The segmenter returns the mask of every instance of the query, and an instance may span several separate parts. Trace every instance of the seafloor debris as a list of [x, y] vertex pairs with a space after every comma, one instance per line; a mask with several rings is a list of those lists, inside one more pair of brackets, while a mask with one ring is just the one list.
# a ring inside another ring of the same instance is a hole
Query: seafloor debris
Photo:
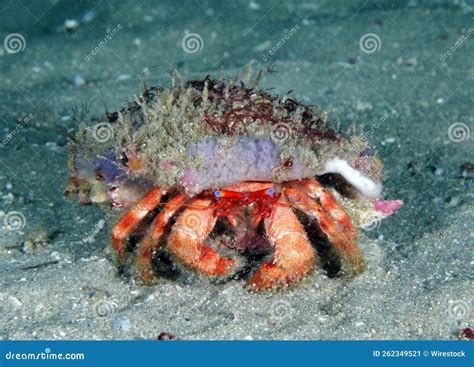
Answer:
[[472, 328], [468, 327], [466, 327], [459, 332], [459, 339], [466, 340], [474, 340], [474, 331]]
[[174, 340], [180, 340], [176, 336], [168, 332], [162, 332], [157, 336], [157, 340], [161, 341]]
[[374, 150], [361, 136], [344, 137], [331, 128], [323, 113], [303, 104], [288, 94], [279, 97], [257, 87], [266, 72], [261, 70], [255, 78], [250, 65], [230, 81], [213, 79], [207, 75], [206, 79], [185, 81], [175, 72], [170, 88], [145, 87], [141, 95], [117, 112], [109, 112], [89, 126], [83, 125], [70, 144], [70, 183], [65, 193], [82, 204], [97, 203], [107, 210], [112, 206], [128, 210], [112, 231], [113, 243], [120, 262], [127, 262], [132, 252], [136, 252], [135, 263], [139, 277], [146, 282], [152, 282], [162, 266], [177, 262], [206, 275], [227, 277], [238, 274], [249, 278], [248, 283], [260, 289], [285, 286], [298, 281], [313, 269], [318, 254], [331, 257], [320, 262], [336, 267], [346, 273], [358, 273], [364, 269], [364, 261], [356, 245], [357, 227], [369, 226], [394, 212], [402, 205], [401, 201], [388, 201], [381, 199], [381, 163]]

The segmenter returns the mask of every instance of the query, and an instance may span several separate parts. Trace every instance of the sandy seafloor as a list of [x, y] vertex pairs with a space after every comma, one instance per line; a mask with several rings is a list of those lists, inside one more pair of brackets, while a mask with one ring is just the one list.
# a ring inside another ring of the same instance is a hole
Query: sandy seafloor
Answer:
[[[474, 3], [467, 1], [226, 1], [100, 1], [94, 2], [0, 0], [0, 39], [17, 32], [25, 38], [25, 50], [14, 53], [0, 48], [1, 137], [0, 164], [0, 339], [154, 339], [163, 331], [184, 339], [456, 339], [460, 329], [473, 325], [473, 293], [474, 189], [472, 165], [474, 161], [474, 51], [472, 47]], [[78, 205], [64, 198], [63, 192], [67, 179], [67, 132], [79, 124], [70, 117], [72, 108], [90, 104], [89, 118], [104, 113], [104, 102], [109, 110], [115, 110], [140, 89], [138, 75], [144, 74], [148, 84], [169, 84], [169, 71], [176, 68], [186, 77], [218, 76], [221, 68], [231, 75], [253, 58], [264, 68], [271, 62], [278, 72], [269, 75], [263, 84], [281, 94], [294, 88], [294, 96], [329, 112], [329, 118], [345, 129], [355, 124], [359, 132], [364, 124], [384, 163], [385, 197], [404, 199], [405, 207], [370, 231], [361, 232], [359, 242], [369, 264], [366, 272], [355, 278], [329, 278], [322, 272], [313, 273], [303, 284], [286, 292], [252, 294], [238, 281], [218, 285], [193, 275], [173, 280], [162, 279], [157, 286], [146, 287], [118, 275], [108, 236], [113, 220], [99, 226], [105, 215], [98, 207]], [[187, 32], [200, 34], [204, 43], [201, 52], [185, 53], [180, 42]], [[369, 32], [380, 38], [380, 50], [368, 54], [359, 47], [359, 39]], [[296, 24], [299, 29], [266, 61], [264, 55]], [[121, 29], [87, 62], [86, 57], [119, 23]], [[24, 226], [13, 231], [5, 224], [17, 212], [24, 217]], [[464, 135], [448, 136], [451, 124], [464, 123]], [[79, 21], [78, 27], [68, 34], [64, 27], [66, 18]], [[86, 243], [81, 240], [92, 233], [95, 241]], [[21, 122], [16, 121], [29, 114], [33, 117]]]

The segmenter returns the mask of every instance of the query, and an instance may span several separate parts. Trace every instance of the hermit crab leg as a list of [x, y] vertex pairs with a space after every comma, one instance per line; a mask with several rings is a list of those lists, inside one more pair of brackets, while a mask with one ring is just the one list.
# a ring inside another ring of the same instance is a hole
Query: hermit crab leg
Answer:
[[119, 261], [125, 261], [126, 255], [124, 241], [136, 227], [146, 216], [150, 212], [159, 204], [163, 193], [159, 187], [155, 187], [150, 190], [134, 207], [127, 211], [115, 226], [112, 231], [112, 242], [118, 256]]
[[168, 249], [182, 262], [186, 265], [206, 275], [219, 276], [224, 276], [230, 274], [236, 264], [235, 260], [222, 257], [214, 250], [210, 247], [204, 244], [205, 239], [209, 236], [216, 222], [216, 218], [212, 206], [212, 201], [209, 199], [196, 199], [191, 202], [189, 207], [180, 215], [173, 227], [168, 240]]
[[151, 261], [153, 256], [153, 252], [159, 245], [160, 238], [161, 238], [169, 221], [182, 206], [188, 197], [184, 194], [178, 194], [169, 201], [155, 218], [152, 223], [149, 232], [140, 244], [136, 264], [138, 274], [145, 283], [153, 282], [154, 276], [151, 266]]
[[294, 183], [289, 187], [285, 187], [284, 191], [293, 206], [299, 209], [311, 217], [316, 218], [323, 232], [327, 235], [328, 239], [334, 247], [342, 260], [348, 265], [350, 270], [356, 273], [362, 272], [365, 266], [363, 257], [356, 244], [356, 240], [357, 234], [352, 225], [351, 219], [345, 211], [337, 202], [332, 195], [321, 186], [317, 180], [305, 180], [300, 184]]
[[262, 264], [258, 270], [249, 281], [250, 285], [260, 289], [277, 288], [297, 282], [313, 269], [315, 261], [315, 252], [310, 243], [303, 228], [298, 219], [289, 206], [275, 205], [269, 217], [265, 218], [265, 224], [266, 232], [270, 241], [275, 246], [275, 251], [273, 260], [267, 263]]

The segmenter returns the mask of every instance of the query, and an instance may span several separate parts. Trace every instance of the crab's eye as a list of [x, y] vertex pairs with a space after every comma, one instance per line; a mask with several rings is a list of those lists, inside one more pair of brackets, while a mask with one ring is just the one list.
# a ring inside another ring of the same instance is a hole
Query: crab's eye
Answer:
[[217, 190], [214, 192], [215, 197], [219, 198], [223, 196], [222, 195], [221, 191]]
[[95, 175], [95, 179], [98, 181], [102, 181], [104, 180], [104, 176], [100, 171], [96, 171]]
[[274, 188], [270, 188], [267, 190], [267, 194], [271, 196], [273, 196], [273, 195], [275, 192]]

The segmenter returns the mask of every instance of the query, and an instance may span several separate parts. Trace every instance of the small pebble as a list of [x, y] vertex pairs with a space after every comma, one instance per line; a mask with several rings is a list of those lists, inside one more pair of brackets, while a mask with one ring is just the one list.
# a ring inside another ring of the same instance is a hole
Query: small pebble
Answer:
[[372, 104], [369, 102], [367, 102], [357, 101], [356, 108], [357, 112], [358, 111], [372, 110], [373, 108]]
[[45, 145], [49, 150], [54, 151], [59, 151], [59, 147], [56, 142], [47, 142]]
[[155, 296], [153, 295], [149, 295], [145, 300], [145, 302], [150, 302], [154, 300], [155, 300]]
[[148, 23], [152, 23], [154, 20], [154, 18], [150, 15], [145, 15], [143, 18], [144, 21]]
[[433, 202], [437, 205], [438, 205], [442, 204], [443, 200], [441, 197], [435, 197], [433, 200]]
[[55, 251], [53, 252], [52, 252], [50, 256], [55, 260], [59, 260], [61, 259], [59, 254], [57, 254], [59, 253]]
[[404, 62], [405, 65], [410, 66], [416, 66], [417, 64], [417, 59], [416, 57], [413, 57], [406, 59]]
[[10, 192], [7, 194], [2, 196], [2, 200], [6, 202], [7, 203], [12, 203], [14, 200], [14, 195]]
[[461, 165], [461, 175], [464, 177], [474, 177], [474, 164], [472, 163], [465, 163]]
[[69, 32], [73, 30], [78, 27], [79, 23], [77, 20], [73, 19], [66, 19], [64, 22], [64, 28]]
[[440, 167], [437, 167], [435, 170], [435, 175], [440, 176], [444, 173], [444, 168]]
[[46, 61], [43, 62], [44, 67], [51, 71], [55, 70], [54, 69], [54, 67], [52, 63], [46, 60]]
[[447, 204], [448, 207], [454, 207], [458, 206], [458, 205], [460, 201], [459, 197], [452, 197]]
[[252, 49], [257, 52], [261, 52], [266, 50], [272, 46], [272, 44], [270, 40], [267, 40], [257, 45]]
[[85, 84], [86, 82], [84, 78], [80, 75], [75, 75], [73, 78], [73, 84], [76, 86], [81, 86]]
[[258, 10], [260, 9], [260, 5], [256, 2], [252, 0], [248, 3], [249, 9], [254, 10]]
[[120, 81], [127, 80], [131, 78], [132, 77], [128, 74], [121, 74], [117, 76], [117, 80]]
[[22, 302], [16, 297], [14, 296], [10, 296], [9, 295], [8, 300], [11, 304], [12, 306], [16, 307], [20, 307], [22, 306]]

